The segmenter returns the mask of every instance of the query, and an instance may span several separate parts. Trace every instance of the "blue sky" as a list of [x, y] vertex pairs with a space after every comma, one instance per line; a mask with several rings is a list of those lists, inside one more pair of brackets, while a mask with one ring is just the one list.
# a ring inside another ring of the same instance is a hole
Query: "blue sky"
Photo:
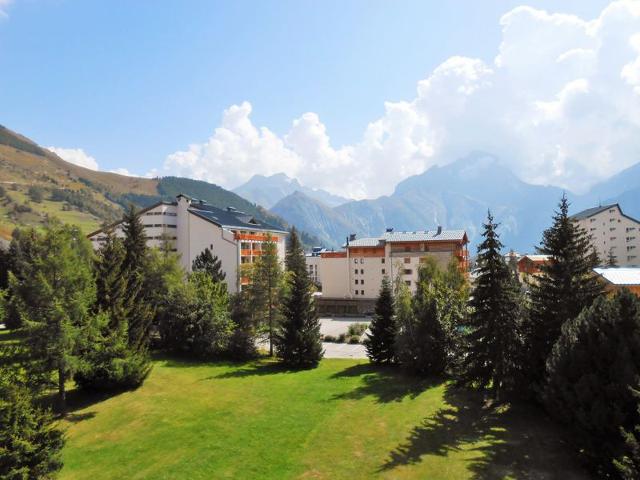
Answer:
[[[307, 111], [316, 113], [330, 136], [333, 149], [359, 142], [368, 124], [385, 115], [385, 101], [413, 100], [417, 82], [428, 77], [437, 66], [455, 54], [493, 62], [502, 38], [501, 16], [523, 2], [519, 1], [208, 1], [115, 1], [15, 0], [3, 9], [8, 15], [0, 20], [0, 123], [29, 136], [42, 145], [82, 149], [96, 159], [103, 170], [123, 167], [140, 174], [161, 167], [167, 156], [194, 143], [205, 142], [219, 124], [224, 110], [247, 100], [252, 105], [251, 120], [255, 126], [267, 126], [276, 136], [286, 135], [295, 119]], [[586, 20], [596, 18], [608, 2], [595, 0], [555, 1], [526, 1], [533, 8], [572, 13]]]

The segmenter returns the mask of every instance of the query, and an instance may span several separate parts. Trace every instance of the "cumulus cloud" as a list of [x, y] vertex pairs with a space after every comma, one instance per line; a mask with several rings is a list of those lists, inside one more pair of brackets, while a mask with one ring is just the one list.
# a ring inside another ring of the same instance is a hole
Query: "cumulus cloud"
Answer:
[[83, 149], [77, 148], [75, 149], [71, 148], [47, 147], [46, 147], [46, 148], [57, 155], [64, 160], [68, 162], [88, 169], [97, 171], [99, 169], [98, 164], [95, 158], [87, 154]]
[[620, 0], [608, 5], [597, 18], [586, 20], [573, 15], [551, 13], [525, 6], [512, 9], [501, 18], [502, 40], [492, 61], [458, 56], [447, 59], [426, 78], [418, 81], [415, 98], [399, 102], [386, 102], [384, 115], [369, 124], [358, 142], [337, 148], [332, 145], [326, 128], [316, 113], [308, 112], [293, 120], [288, 134], [279, 137], [267, 128], [255, 126], [250, 118], [251, 106], [248, 102], [232, 106], [224, 112], [221, 124], [206, 142], [169, 155], [161, 172], [187, 176], [234, 187], [257, 173], [268, 175], [282, 171], [296, 177], [308, 186], [324, 188], [334, 193], [360, 198], [390, 193], [397, 182], [409, 175], [419, 173], [433, 165], [449, 163], [473, 150], [483, 150], [497, 155], [525, 180], [562, 186], [574, 191], [583, 191], [595, 182], [640, 161], [640, 1]]

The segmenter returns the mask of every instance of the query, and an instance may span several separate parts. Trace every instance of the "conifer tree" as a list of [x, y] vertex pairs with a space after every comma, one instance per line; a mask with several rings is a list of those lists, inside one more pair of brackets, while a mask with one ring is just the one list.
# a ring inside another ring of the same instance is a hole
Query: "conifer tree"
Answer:
[[204, 251], [199, 254], [194, 260], [192, 264], [192, 271], [204, 271], [209, 274], [214, 282], [220, 282], [224, 281], [226, 277], [226, 273], [222, 270], [221, 261], [218, 257], [213, 255], [208, 246]]
[[251, 313], [251, 307], [249, 304], [249, 296], [244, 292], [240, 292], [230, 297], [230, 315], [234, 325], [233, 332], [229, 341], [229, 353], [231, 357], [237, 360], [247, 360], [253, 358], [257, 355], [256, 341], [256, 330]]
[[[637, 480], [640, 476], [640, 424], [636, 424], [632, 429], [628, 430], [621, 428], [621, 435], [624, 442], [624, 447], [623, 452], [618, 458], [614, 460], [614, 467], [620, 477], [624, 480]], [[640, 399], [640, 392], [634, 389], [633, 393], [637, 401]], [[640, 418], [640, 402], [638, 402], [636, 409], [637, 418]]]
[[148, 297], [154, 293], [145, 287], [145, 281], [149, 266], [149, 249], [146, 243], [146, 237], [143, 224], [133, 205], [132, 204], [123, 216], [123, 224], [125, 256], [122, 267], [123, 273], [126, 277], [127, 289], [126, 305], [129, 310], [129, 323], [128, 327], [129, 345], [134, 351], [145, 351], [148, 345], [150, 330], [155, 313], [153, 304]]
[[478, 247], [477, 266], [479, 273], [470, 303], [471, 312], [467, 322], [467, 332], [465, 336], [465, 351], [462, 357], [461, 383], [484, 388], [491, 386], [494, 399], [498, 399], [502, 391], [513, 386], [515, 375], [517, 355], [521, 346], [519, 335], [520, 307], [522, 303], [519, 286], [512, 271], [505, 261], [501, 253], [502, 244], [496, 231], [498, 226], [489, 211], [484, 227], [483, 240]]
[[255, 322], [262, 328], [266, 328], [268, 333], [270, 356], [273, 356], [274, 350], [275, 331], [278, 321], [278, 305], [280, 297], [282, 284], [282, 267], [277, 252], [277, 246], [270, 236], [262, 245], [262, 253], [250, 270], [250, 281], [247, 288], [255, 316]]
[[323, 356], [322, 344], [320, 332], [320, 323], [316, 313], [315, 303], [312, 294], [312, 287], [306, 266], [303, 249], [296, 230], [292, 228], [286, 254], [287, 275], [287, 290], [282, 303], [282, 314], [283, 318], [276, 339], [277, 353], [284, 363], [293, 367], [311, 367], [316, 366]]
[[77, 227], [51, 223], [42, 235], [36, 235], [37, 253], [31, 260], [22, 265], [22, 279], [10, 275], [10, 288], [28, 335], [27, 342], [32, 358], [28, 367], [37, 372], [56, 373], [60, 408], [64, 411], [66, 399], [66, 382], [78, 368], [82, 359], [79, 355], [91, 317], [91, 308], [95, 301], [95, 286], [91, 268], [93, 252], [88, 241]]
[[618, 267], [618, 264], [617, 259], [613, 251], [613, 247], [609, 249], [608, 254], [606, 265], [606, 267], [610, 268], [614, 268]]
[[593, 270], [599, 263], [597, 254], [586, 233], [568, 216], [569, 202], [564, 194], [553, 218], [553, 225], [545, 231], [538, 252], [549, 256], [549, 261], [541, 267], [541, 273], [531, 285], [531, 312], [524, 325], [526, 356], [525, 364], [522, 370], [528, 377], [529, 384], [535, 391], [542, 386], [546, 360], [559, 336], [563, 324], [577, 317], [583, 308], [590, 306], [602, 292], [602, 286]]
[[370, 332], [364, 342], [367, 354], [370, 360], [375, 363], [391, 363], [395, 361], [395, 344], [398, 331], [395, 315], [394, 301], [390, 281], [385, 277], [382, 282], [378, 298], [375, 307], [375, 313], [372, 321], [369, 326]]

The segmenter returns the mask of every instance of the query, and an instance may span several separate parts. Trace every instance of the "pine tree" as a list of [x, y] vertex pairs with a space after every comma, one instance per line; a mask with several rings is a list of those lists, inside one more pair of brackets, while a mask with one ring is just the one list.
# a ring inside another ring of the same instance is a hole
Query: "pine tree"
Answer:
[[303, 251], [296, 230], [292, 228], [287, 249], [286, 262], [288, 269], [287, 284], [288, 288], [282, 303], [282, 311], [283, 319], [276, 338], [277, 354], [285, 364], [294, 367], [311, 367], [316, 366], [323, 356], [322, 344], [320, 332], [320, 323], [316, 313], [315, 303], [312, 294], [312, 287], [307, 270]]
[[372, 321], [369, 326], [370, 333], [368, 333], [364, 343], [369, 359], [375, 363], [391, 363], [395, 361], [395, 345], [398, 328], [395, 317], [394, 301], [390, 281], [385, 277], [382, 282], [378, 298], [376, 302], [375, 313]]
[[135, 351], [144, 351], [148, 347], [150, 330], [155, 313], [153, 304], [148, 297], [154, 293], [146, 287], [145, 282], [149, 267], [149, 249], [146, 243], [146, 236], [142, 222], [133, 205], [130, 206], [123, 216], [123, 224], [125, 256], [122, 266], [123, 275], [126, 276], [127, 288], [127, 296], [125, 304], [129, 310], [129, 324], [128, 328], [129, 346]]
[[[632, 429], [628, 431], [623, 428], [620, 429], [622, 438], [624, 442], [624, 450], [620, 457], [614, 460], [614, 467], [620, 477], [624, 480], [638, 480], [640, 477], [640, 424], [636, 424]], [[637, 400], [640, 399], [640, 392], [634, 389], [633, 393]], [[640, 403], [639, 401], [636, 409], [637, 417], [640, 418]]]
[[231, 297], [230, 302], [230, 313], [234, 326], [233, 333], [229, 341], [229, 354], [233, 359], [240, 360], [247, 360], [257, 356], [256, 339], [256, 329], [251, 314], [248, 295], [244, 292], [239, 292]]
[[22, 279], [10, 275], [10, 288], [28, 335], [27, 342], [32, 358], [28, 368], [41, 373], [48, 372], [57, 374], [58, 393], [60, 408], [64, 411], [66, 399], [66, 382], [78, 368], [82, 359], [79, 354], [91, 317], [91, 308], [95, 301], [95, 286], [91, 270], [93, 252], [89, 243], [77, 227], [54, 223], [48, 225], [43, 235], [36, 235], [37, 253], [30, 261], [22, 265]]
[[640, 300], [626, 289], [611, 297], [602, 296], [576, 318], [566, 322], [546, 364], [547, 377], [542, 398], [549, 414], [573, 431], [573, 438], [583, 455], [599, 473], [598, 478], [605, 478], [613, 473], [613, 460], [620, 457], [624, 449], [624, 440], [620, 434], [620, 428], [630, 432], [640, 421], [637, 406], [637, 399], [630, 387], [636, 385], [640, 376]]
[[282, 283], [282, 268], [277, 252], [277, 246], [269, 236], [267, 241], [262, 244], [262, 254], [252, 266], [250, 273], [250, 281], [247, 289], [254, 312], [255, 323], [268, 331], [270, 356], [273, 356], [274, 350], [275, 331], [278, 321], [278, 305], [280, 298]]
[[559, 204], [559, 209], [553, 217], [553, 225], [545, 231], [538, 252], [549, 256], [549, 262], [541, 267], [541, 273], [531, 285], [531, 312], [524, 324], [526, 359], [522, 370], [528, 377], [528, 382], [535, 392], [542, 386], [546, 360], [560, 334], [562, 325], [578, 316], [582, 309], [591, 305], [602, 292], [602, 286], [593, 270], [599, 263], [597, 254], [585, 231], [572, 221], [568, 214], [569, 202], [564, 194]]
[[606, 265], [606, 267], [610, 268], [614, 268], [618, 267], [617, 258], [614, 253], [613, 251], [613, 247], [609, 249]]
[[192, 264], [192, 271], [204, 271], [209, 274], [214, 282], [220, 282], [224, 281], [226, 277], [226, 273], [222, 269], [221, 262], [216, 255], [215, 257], [207, 247], [205, 250], [198, 255], [194, 260]]
[[522, 303], [519, 286], [512, 271], [505, 261], [501, 253], [502, 244], [496, 231], [498, 226], [489, 211], [487, 221], [484, 225], [483, 240], [478, 247], [477, 264], [479, 273], [470, 303], [471, 311], [467, 324], [467, 332], [465, 336], [465, 352], [462, 359], [461, 383], [484, 388], [491, 386], [494, 399], [499, 399], [501, 391], [514, 386], [517, 355], [521, 347], [518, 331], [519, 327], [520, 307]]

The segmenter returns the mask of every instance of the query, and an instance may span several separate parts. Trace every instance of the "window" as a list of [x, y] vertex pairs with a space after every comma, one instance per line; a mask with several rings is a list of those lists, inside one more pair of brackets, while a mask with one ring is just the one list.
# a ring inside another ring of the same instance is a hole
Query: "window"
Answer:
[[359, 284], [359, 280], [357, 279], [355, 279], [355, 284], [358, 285]]
[[627, 251], [630, 251], [635, 249], [637, 247], [635, 246], [631, 245], [633, 246], [627, 246]]
[[360, 261], [361, 264], [364, 264], [364, 258], [361, 258]]
[[386, 273], [384, 267], [381, 271], [382, 275], [386, 275], [384, 274]]
[[410, 280], [406, 280], [405, 283], [406, 285], [410, 287], [411, 286], [411, 282]]
[[355, 294], [358, 295], [359, 293], [359, 291], [357, 290], [355, 290]]
[[635, 240], [637, 238], [634, 236], [630, 236], [632, 237], [626, 237], [626, 240], [627, 242]]
[[364, 274], [364, 270], [362, 268], [360, 271], [361, 274]]
[[385, 258], [381, 258], [381, 263], [384, 264], [385, 262]]
[[210, 250], [213, 250], [213, 244], [210, 244]]
[[610, 240], [613, 241], [617, 239], [617, 237], [610, 237]]
[[591, 218], [590, 221], [590, 222], [594, 222], [597, 220], [595, 218]]
[[362, 285], [364, 284], [364, 280], [363, 278], [360, 282], [361, 286]]
[[410, 259], [409, 257], [405, 257], [404, 259], [404, 263], [406, 264], [410, 263]]
[[358, 263], [358, 259], [356, 257], [354, 260], [355, 265], [356, 264]]
[[364, 295], [364, 290], [361, 290], [361, 295]]
[[412, 273], [412, 269], [404, 269], [403, 272], [404, 275], [411, 275]]
[[634, 231], [635, 229], [635, 227], [627, 227], [626, 230], [627, 232]]
[[358, 273], [358, 269], [355, 269], [354, 273], [357, 275]]
[[616, 227], [612, 227], [608, 230], [613, 231], [617, 230], [616, 229]]

